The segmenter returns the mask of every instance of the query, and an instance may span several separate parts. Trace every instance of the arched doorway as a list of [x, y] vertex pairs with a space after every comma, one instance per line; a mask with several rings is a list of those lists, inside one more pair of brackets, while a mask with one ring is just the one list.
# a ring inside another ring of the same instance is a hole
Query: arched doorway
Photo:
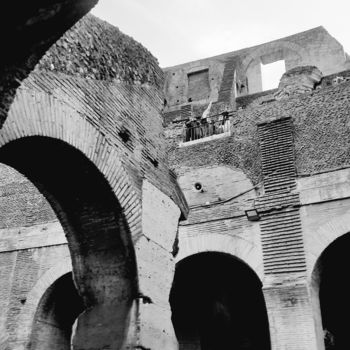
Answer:
[[186, 258], [178, 263], [170, 296], [170, 300], [172, 311], [172, 320], [180, 346], [180, 350], [193, 350], [254, 349], [265, 350], [270, 349], [270, 341], [267, 314], [260, 280], [252, 270], [243, 262], [227, 254], [211, 252], [197, 254]]
[[[82, 152], [67, 143], [54, 138], [34, 136], [11, 141], [0, 148], [0, 162], [12, 167], [27, 177], [48, 200], [55, 212], [66, 234], [73, 264], [74, 278], [77, 283], [78, 292], [88, 310], [84, 315], [86, 321], [81, 329], [78, 346], [82, 348], [92, 343], [95, 347], [112, 346], [117, 349], [121, 346], [127, 332], [130, 308], [136, 293], [137, 282], [135, 256], [128, 225], [120, 205], [108, 182], [95, 164], [90, 161]], [[89, 329], [94, 329], [94, 335], [92, 339]], [[107, 327], [114, 323], [116, 327]], [[93, 313], [98, 304], [97, 312]]]
[[347, 268], [350, 264], [350, 234], [347, 234], [337, 239], [326, 248], [317, 262], [313, 275], [314, 280], [316, 280], [319, 294], [323, 331], [326, 350], [344, 350], [350, 348], [349, 325], [346, 320], [350, 312], [350, 285], [346, 274]]
[[62, 276], [51, 285], [42, 297], [35, 315], [28, 349], [33, 350], [45, 350], [49, 349], [56, 350], [69, 350], [71, 347], [71, 340], [72, 330], [74, 322], [78, 316], [84, 309], [83, 301], [76, 291], [73, 281], [71, 272]]

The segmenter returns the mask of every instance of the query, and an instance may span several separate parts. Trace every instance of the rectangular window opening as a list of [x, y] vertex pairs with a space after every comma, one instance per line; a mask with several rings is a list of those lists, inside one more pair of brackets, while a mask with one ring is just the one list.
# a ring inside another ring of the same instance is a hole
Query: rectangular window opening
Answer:
[[188, 95], [187, 97], [189, 102], [196, 101], [204, 99], [208, 99], [210, 94], [209, 76], [209, 72], [208, 68], [203, 70], [191, 73], [188, 74]]
[[278, 88], [279, 82], [282, 76], [285, 72], [286, 70], [285, 65], [285, 61], [283, 60], [279, 60], [272, 63], [266, 64], [261, 64], [262, 87], [263, 91], [264, 91]]

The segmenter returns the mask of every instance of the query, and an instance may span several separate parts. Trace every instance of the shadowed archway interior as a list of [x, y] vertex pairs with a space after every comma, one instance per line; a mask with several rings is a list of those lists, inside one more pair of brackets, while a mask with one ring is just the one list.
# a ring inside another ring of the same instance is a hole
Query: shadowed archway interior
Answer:
[[71, 338], [73, 325], [75, 320], [84, 309], [83, 301], [76, 291], [73, 281], [71, 272], [61, 277], [51, 285], [42, 297], [38, 306], [34, 319], [30, 341], [28, 348], [30, 350], [45, 350], [50, 349], [55, 350], [69, 350], [71, 347]]
[[350, 234], [348, 233], [331, 243], [322, 254], [316, 266], [317, 270], [319, 285], [319, 294], [324, 335], [325, 344], [326, 350], [344, 350], [350, 348], [349, 328], [349, 324], [346, 320], [350, 312], [350, 284], [346, 274], [348, 265], [350, 267], [350, 257], [349, 253], [350, 247]]
[[[79, 294], [82, 298], [85, 306], [91, 310], [97, 305], [104, 305], [105, 309], [110, 310], [109, 314], [97, 316], [96, 322], [100, 328], [94, 327], [96, 334], [96, 338], [106, 339], [113, 336], [116, 349], [122, 343], [127, 331], [129, 313], [134, 296], [135, 298], [137, 285], [135, 255], [127, 223], [121, 207], [108, 182], [96, 166], [81, 152], [67, 143], [51, 138], [39, 137], [28, 137], [13, 141], [0, 148], [0, 162], [13, 167], [29, 179], [48, 200], [55, 212], [66, 234], [71, 255], [74, 275]], [[112, 335], [105, 336], [106, 324], [116, 324]]]
[[267, 314], [260, 281], [256, 275], [246, 264], [227, 254], [207, 252], [194, 255], [187, 258], [178, 263], [170, 296], [170, 300], [172, 311], [172, 320], [181, 350], [255, 349], [264, 350], [270, 349], [270, 341]]

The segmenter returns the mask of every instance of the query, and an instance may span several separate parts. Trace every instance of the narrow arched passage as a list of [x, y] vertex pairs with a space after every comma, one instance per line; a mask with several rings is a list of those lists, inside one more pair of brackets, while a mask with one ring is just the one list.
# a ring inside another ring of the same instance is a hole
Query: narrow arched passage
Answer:
[[[66, 234], [71, 255], [74, 275], [78, 290], [88, 310], [84, 315], [85, 321], [82, 327], [78, 328], [80, 347], [83, 348], [92, 343], [95, 347], [111, 346], [117, 349], [121, 346], [127, 332], [130, 308], [136, 293], [136, 265], [133, 246], [128, 226], [121, 207], [109, 184], [97, 167], [82, 153], [67, 143], [52, 138], [35, 136], [12, 141], [0, 148], [0, 161], [16, 169], [30, 180], [48, 200], [55, 212]], [[106, 326], [111, 324], [115, 324], [114, 329]], [[94, 329], [94, 335], [92, 340], [91, 329]]]
[[178, 263], [170, 296], [170, 300], [172, 311], [172, 320], [180, 346], [180, 350], [191, 350], [252, 349], [266, 350], [270, 349], [270, 341], [267, 314], [260, 281], [254, 272], [243, 262], [227, 254], [208, 252], [194, 255], [184, 259]]
[[73, 281], [71, 272], [64, 275], [54, 282], [47, 290], [42, 297], [39, 304], [34, 318], [30, 340], [28, 347], [29, 350], [71, 350], [71, 337], [74, 322], [78, 316], [84, 309], [83, 301], [76, 291]]
[[326, 350], [344, 350], [350, 348], [350, 343], [349, 332], [350, 328], [347, 319], [350, 313], [350, 284], [347, 275], [347, 267], [350, 266], [350, 257], [349, 253], [350, 247], [350, 233], [342, 236], [329, 245], [321, 255], [315, 267], [313, 274], [313, 279], [317, 281], [318, 285], [319, 299], [320, 303], [324, 340]]

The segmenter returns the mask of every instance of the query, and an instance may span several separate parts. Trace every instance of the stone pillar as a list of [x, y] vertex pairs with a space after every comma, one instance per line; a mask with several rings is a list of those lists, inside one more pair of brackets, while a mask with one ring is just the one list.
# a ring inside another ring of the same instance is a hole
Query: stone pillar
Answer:
[[320, 339], [319, 321], [315, 317], [312, 298], [309, 287], [304, 278], [293, 278], [289, 276], [287, 280], [271, 278], [265, 279], [263, 290], [268, 313], [271, 341], [271, 350], [323, 350], [324, 346]]
[[135, 248], [138, 272], [139, 290], [139, 295], [135, 307], [136, 324], [139, 326], [136, 330], [136, 348], [158, 350], [178, 350], [178, 344], [172, 324], [169, 297], [175, 270], [175, 262], [172, 254], [174, 243], [176, 239], [180, 211], [173, 201], [154, 186], [146, 180], [143, 184], [142, 207], [142, 235], [135, 244]]
[[319, 282], [318, 278], [312, 278], [312, 280], [309, 286], [311, 303], [312, 303], [313, 314], [315, 325], [315, 332], [317, 345], [317, 349], [320, 350], [325, 350], [325, 346], [323, 328], [322, 321], [321, 308], [319, 296]]
[[[100, 349], [127, 350], [137, 349], [164, 350], [178, 350], [178, 344], [172, 324], [169, 297], [175, 270], [175, 262], [172, 255], [174, 243], [176, 239], [180, 210], [178, 206], [167, 196], [145, 179], [142, 188], [142, 208], [135, 209], [135, 215], [140, 215], [140, 230], [137, 236], [133, 238], [133, 242], [136, 260], [137, 284], [135, 288], [128, 287], [129, 279], [121, 278], [111, 285], [110, 281], [120, 273], [128, 275], [127, 266], [120, 271], [117, 263], [124, 264], [119, 260], [113, 261], [115, 254], [109, 255], [108, 251], [102, 250], [97, 252], [106, 256], [99, 256], [99, 260], [105, 263], [100, 270], [94, 269], [101, 274], [94, 281], [94, 295], [98, 296], [97, 302], [79, 316], [73, 342], [73, 350], [95, 350]], [[127, 284], [123, 288], [122, 283]]]
[[262, 78], [261, 71], [260, 60], [255, 60], [251, 62], [251, 63], [248, 67], [246, 72], [246, 76], [248, 80], [248, 94], [252, 94], [254, 93], [261, 92], [263, 87], [262, 86]]

